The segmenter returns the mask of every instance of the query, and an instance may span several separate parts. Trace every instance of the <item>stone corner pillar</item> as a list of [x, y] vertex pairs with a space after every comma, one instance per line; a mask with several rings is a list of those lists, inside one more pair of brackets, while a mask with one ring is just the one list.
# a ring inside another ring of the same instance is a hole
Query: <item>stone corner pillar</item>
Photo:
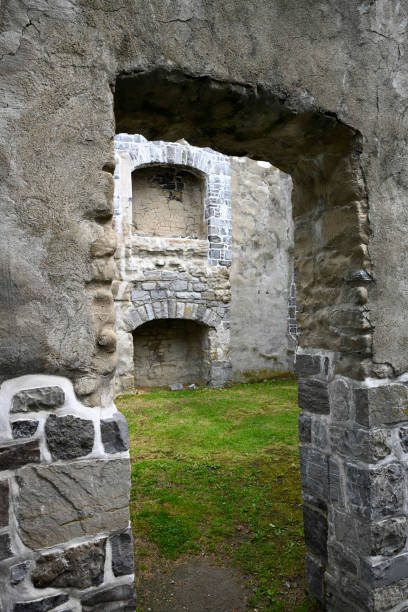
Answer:
[[305, 536], [308, 552], [306, 560], [306, 581], [310, 596], [326, 605], [328, 610], [363, 610], [374, 611], [407, 609], [401, 604], [408, 602], [407, 492], [408, 412], [408, 387], [403, 379], [367, 379], [359, 381], [343, 376], [333, 376], [333, 354], [308, 350], [297, 355], [296, 370], [299, 381], [299, 405], [301, 409], [299, 420], [300, 456]]
[[106, 408], [86, 407], [75, 396], [71, 382], [62, 376], [30, 375], [5, 381], [0, 389], [0, 607], [3, 612], [37, 612], [64, 608], [92, 612], [111, 609], [135, 612], [133, 548], [128, 509], [130, 484], [129, 442], [126, 419], [112, 405]]

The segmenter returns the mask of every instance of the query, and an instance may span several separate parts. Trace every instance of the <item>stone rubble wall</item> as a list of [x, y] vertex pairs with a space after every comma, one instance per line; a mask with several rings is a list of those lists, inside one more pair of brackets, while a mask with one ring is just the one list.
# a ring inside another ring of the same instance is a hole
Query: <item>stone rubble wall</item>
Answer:
[[65, 610], [93, 612], [114, 609], [116, 600], [122, 602], [121, 610], [131, 612], [135, 609], [133, 550], [128, 507], [130, 482], [129, 445], [126, 419], [112, 406], [101, 409], [84, 406], [76, 397], [71, 382], [61, 376], [29, 375], [6, 381], [0, 388], [0, 527], [0, 609], [4, 612], [43, 612], [65, 604]]

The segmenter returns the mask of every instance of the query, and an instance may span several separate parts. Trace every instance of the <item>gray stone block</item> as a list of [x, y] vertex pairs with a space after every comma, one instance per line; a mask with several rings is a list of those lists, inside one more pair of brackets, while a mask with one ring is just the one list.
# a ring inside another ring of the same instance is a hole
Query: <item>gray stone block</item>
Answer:
[[347, 488], [350, 505], [353, 511], [365, 518], [371, 520], [375, 520], [402, 513], [404, 498], [404, 489], [405, 491], [403, 469], [401, 465], [397, 463], [392, 463], [375, 469], [365, 468], [351, 464], [347, 465]]
[[364, 559], [361, 565], [361, 573], [363, 580], [374, 588], [386, 586], [404, 579], [407, 579], [408, 575], [408, 553], [404, 553], [389, 559], [384, 559], [376, 560], [372, 558]]
[[146, 291], [145, 291], [137, 289], [136, 290], [132, 290], [131, 295], [131, 300], [133, 301], [137, 301], [141, 300], [142, 301], [150, 299], [150, 294]]
[[321, 355], [296, 354], [295, 369], [295, 373], [296, 377], [300, 379], [304, 377], [315, 376], [321, 373]]
[[356, 415], [356, 421], [362, 425], [369, 427], [384, 424], [392, 424], [407, 420], [408, 416], [408, 388], [402, 384], [392, 384], [369, 388], [360, 388], [355, 391]]
[[329, 384], [330, 407], [333, 420], [342, 421], [348, 420], [351, 416], [352, 402], [352, 390], [346, 380], [338, 378], [333, 381]]
[[311, 443], [311, 436], [312, 418], [308, 415], [300, 412], [298, 423], [298, 427], [299, 441], [302, 443]]
[[8, 533], [2, 533], [4, 534], [0, 534], [0, 561], [4, 560], [13, 556], [13, 553], [11, 549], [11, 542], [10, 537]]
[[324, 586], [323, 582], [324, 576], [324, 567], [322, 563], [310, 555], [306, 555], [305, 564], [305, 568], [306, 586], [309, 597], [321, 603], [324, 601]]
[[4, 446], [0, 447], [0, 470], [17, 469], [29, 463], [40, 463], [40, 450], [38, 441], [31, 441], [29, 442], [15, 444], [11, 446]]
[[341, 570], [341, 571], [345, 571], [355, 575], [358, 573], [359, 565], [359, 557], [340, 543], [332, 542], [328, 548], [329, 559], [330, 559], [329, 563], [332, 567], [335, 566]]
[[38, 428], [38, 421], [26, 420], [18, 420], [20, 421], [15, 421], [11, 423], [12, 432], [13, 438], [17, 439], [20, 438], [27, 438], [33, 436], [36, 432]]
[[301, 446], [300, 449], [300, 464], [302, 488], [307, 490], [321, 500], [327, 501], [329, 492], [328, 467], [328, 460], [327, 456], [317, 450]]
[[395, 554], [401, 551], [405, 546], [407, 538], [407, 517], [394, 517], [375, 523], [371, 523], [371, 544], [369, 554], [373, 556], [379, 555], [388, 556]]
[[112, 552], [112, 568], [113, 572], [116, 577], [131, 574], [134, 572], [134, 561], [133, 548], [132, 533], [130, 529], [129, 529], [124, 532], [111, 536], [110, 540]]
[[104, 460], [94, 460], [42, 466], [31, 466], [20, 469], [16, 477], [19, 488], [19, 502], [15, 510], [20, 531], [20, 537], [26, 545], [35, 550], [57, 545], [78, 537], [98, 535], [101, 531], [120, 531], [128, 528], [129, 516], [128, 507], [130, 484], [130, 465], [128, 459]]
[[328, 445], [328, 435], [327, 426], [325, 422], [320, 418], [316, 417], [313, 422], [312, 431], [312, 441], [314, 445], [318, 448], [322, 450], [326, 449]]
[[4, 481], [0, 481], [0, 528], [7, 527], [9, 522], [9, 484], [7, 480], [2, 480]]
[[40, 599], [29, 601], [16, 603], [14, 607], [14, 612], [47, 612], [60, 605], [67, 602], [69, 598], [67, 594], [59, 594], [61, 595], [52, 596]]
[[170, 390], [173, 391], [178, 391], [183, 390], [183, 385], [180, 383], [174, 383], [170, 385]]
[[399, 428], [399, 437], [402, 450], [406, 453], [408, 452], [408, 426], [404, 426]]
[[93, 542], [69, 548], [63, 551], [48, 554], [40, 557], [37, 561], [31, 575], [31, 579], [35, 588], [49, 588], [47, 587], [65, 588], [70, 587], [79, 589], [83, 589], [102, 584], [104, 577], [105, 551], [106, 547], [106, 539]]
[[45, 426], [45, 432], [48, 448], [54, 460], [65, 460], [85, 456], [92, 452], [94, 440], [94, 426], [92, 421], [79, 418], [70, 415], [61, 417], [50, 415], [47, 419]]
[[334, 459], [329, 459], [329, 483], [330, 501], [337, 504], [341, 507], [345, 506], [344, 505], [344, 486], [341, 478], [339, 465], [337, 463]]
[[120, 585], [94, 593], [90, 593], [84, 596], [81, 601], [83, 612], [135, 612], [136, 602], [135, 588], [133, 584], [131, 585]]
[[356, 427], [332, 426], [330, 429], [330, 434], [332, 449], [347, 457], [353, 457], [369, 463], [374, 463], [379, 461], [389, 455], [392, 447], [391, 434], [390, 430], [380, 429], [369, 430]]
[[[365, 612], [372, 612], [373, 608], [372, 604], [373, 598], [373, 593], [358, 579], [349, 575], [345, 572], [341, 572], [341, 581], [340, 588], [342, 595], [347, 598], [347, 602], [346, 607], [340, 606], [337, 610], [344, 612], [354, 612], [354, 610], [362, 610]], [[355, 604], [359, 608], [354, 608], [351, 604]]]
[[50, 387], [43, 387], [25, 390], [19, 392], [14, 395], [12, 399], [12, 404], [11, 413], [32, 412], [32, 411], [47, 410], [59, 407], [63, 405], [65, 400], [65, 395], [63, 390], [57, 386], [52, 386]]
[[129, 449], [129, 437], [127, 421], [123, 414], [119, 412], [112, 418], [101, 421], [101, 434], [105, 452], [111, 454], [126, 451]]
[[[407, 579], [397, 582], [393, 582], [390, 586], [377, 588], [373, 591], [374, 601], [374, 609], [379, 611], [392, 609], [399, 604], [408, 600], [408, 580]], [[406, 604], [402, 607], [397, 608], [399, 612], [407, 612], [408, 604]]]
[[178, 280], [171, 283], [170, 288], [172, 291], [179, 292], [187, 291], [188, 287], [188, 282], [183, 280]]
[[327, 518], [322, 513], [307, 506], [303, 506], [303, 510], [304, 530], [306, 546], [311, 553], [318, 556], [321, 560], [327, 560], [328, 555], [327, 546], [328, 529]]
[[325, 513], [327, 513], [327, 503], [324, 501], [316, 497], [305, 490], [303, 490], [302, 493], [302, 498], [306, 504], [310, 505], [316, 508], [321, 510]]
[[10, 568], [10, 584], [14, 585], [18, 584], [23, 581], [27, 574], [31, 564], [30, 560], [25, 562], [15, 565]]
[[317, 414], [329, 414], [330, 410], [328, 390], [327, 383], [319, 380], [310, 378], [311, 379], [299, 380], [298, 387], [298, 402], [300, 409]]

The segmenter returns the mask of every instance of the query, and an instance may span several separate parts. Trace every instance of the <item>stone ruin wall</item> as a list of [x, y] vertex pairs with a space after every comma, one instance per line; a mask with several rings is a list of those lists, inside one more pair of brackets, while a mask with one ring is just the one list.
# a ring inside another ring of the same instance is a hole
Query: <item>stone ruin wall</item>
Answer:
[[297, 336], [289, 317], [293, 318], [294, 313], [290, 303], [290, 289], [293, 273], [293, 231], [291, 198], [292, 182], [290, 177], [267, 162], [259, 162], [243, 157], [231, 157], [232, 222], [231, 311], [231, 345], [232, 379], [236, 381], [260, 380], [280, 372], [293, 371], [293, 365]]
[[[219, 5], [211, 0], [175, 3], [164, 0], [136, 1], [115, 6], [106, 0], [20, 2], [5, 0], [0, 11], [1, 89], [4, 102], [1, 116], [0, 187], [4, 210], [0, 244], [2, 265], [0, 378], [3, 383], [1, 453], [7, 460], [0, 473], [3, 496], [1, 537], [0, 598], [5, 610], [50, 610], [54, 608], [89, 609], [130, 608], [129, 591], [111, 574], [111, 544], [106, 545], [104, 582], [81, 590], [82, 578], [70, 572], [70, 587], [34, 588], [29, 573], [14, 587], [24, 569], [9, 570], [28, 559], [33, 565], [42, 552], [20, 547], [17, 522], [20, 474], [39, 469], [52, 485], [48, 498], [54, 504], [64, 504], [65, 489], [58, 489], [56, 466], [64, 465], [70, 475], [103, 462], [107, 475], [113, 454], [90, 460], [87, 455], [50, 464], [40, 429], [26, 443], [40, 446], [41, 465], [37, 465], [38, 454], [12, 436], [12, 395], [26, 389], [73, 384], [85, 420], [97, 421], [111, 403], [111, 381], [117, 363], [114, 307], [110, 286], [115, 273], [112, 216], [114, 122], [120, 132], [144, 133], [147, 138], [173, 141], [183, 137], [198, 146], [210, 146], [229, 155], [245, 155], [274, 162], [291, 175], [294, 183], [295, 261], [301, 337], [297, 370], [300, 381], [302, 471], [309, 592], [334, 611], [404, 611], [408, 600], [406, 448], [408, 345], [406, 318], [408, 251], [404, 248], [407, 229], [407, 3], [386, 0], [300, 3], [296, 0], [253, 3], [240, 0]], [[63, 522], [66, 541], [46, 552], [61, 554], [79, 540], [69, 541], [71, 525], [86, 521], [81, 502]], [[100, 483], [91, 496], [95, 510], [113, 481], [100, 473], [92, 482]], [[66, 408], [48, 405], [44, 414]], [[98, 535], [107, 536], [101, 520]]]
[[128, 447], [129, 443], [126, 420], [113, 405], [93, 410], [78, 401], [71, 382], [62, 376], [28, 375], [5, 382], [0, 391], [0, 405], [8, 407], [8, 411], [0, 413], [0, 428], [2, 439], [0, 447], [0, 612], [45, 612], [52, 609], [89, 612], [118, 609], [128, 612], [135, 611], [133, 549], [128, 507], [130, 471]]
[[[228, 382], [260, 379], [292, 369], [294, 348], [288, 332], [288, 297], [293, 233], [291, 219], [291, 179], [268, 163], [253, 161], [247, 158], [229, 158], [209, 149], [200, 149], [182, 141], [177, 143], [147, 142], [142, 136], [122, 134], [116, 137], [115, 202], [114, 218], [118, 241], [116, 256], [118, 279], [113, 283], [118, 317], [119, 361], [116, 386], [118, 393], [134, 388], [134, 358], [140, 361], [135, 370], [136, 384], [149, 384], [148, 366], [161, 373], [161, 378], [154, 374], [150, 377], [154, 385], [180, 382], [182, 375], [176, 368], [177, 355], [174, 348], [173, 362], [165, 369], [157, 355], [168, 343], [165, 337], [159, 348], [157, 331], [150, 341], [143, 339], [144, 351], [152, 355], [149, 361], [143, 353], [139, 359], [142, 342], [135, 330], [148, 321], [174, 319], [198, 322], [205, 325], [208, 335], [202, 357], [207, 363], [205, 376], [196, 375], [195, 383], [222, 386]], [[201, 194], [197, 188], [181, 182], [183, 168], [200, 172]], [[204, 222], [201, 226], [198, 209]], [[139, 168], [147, 171], [143, 176]]]

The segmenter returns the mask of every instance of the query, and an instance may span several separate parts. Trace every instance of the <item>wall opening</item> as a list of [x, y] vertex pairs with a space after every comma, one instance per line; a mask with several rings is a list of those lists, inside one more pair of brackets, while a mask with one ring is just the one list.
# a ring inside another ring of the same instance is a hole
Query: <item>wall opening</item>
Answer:
[[133, 333], [134, 355], [134, 375], [135, 387], [161, 387], [179, 383], [185, 386], [193, 384], [203, 386], [208, 383], [210, 373], [208, 327], [193, 321], [178, 319], [161, 319], [148, 322], [137, 328]]
[[151, 140], [176, 141], [182, 137], [197, 147], [211, 147], [227, 155], [244, 156], [269, 162], [291, 176], [293, 181], [294, 260], [298, 307], [297, 316], [299, 343], [297, 350], [296, 371], [299, 382], [299, 406], [301, 410], [299, 426], [301, 476], [304, 505], [305, 540], [308, 550], [306, 561], [306, 579], [309, 593], [321, 602], [329, 600], [340, 609], [355, 608], [352, 590], [371, 592], [372, 587], [357, 570], [357, 561], [367, 568], [371, 563], [354, 537], [346, 541], [337, 535], [352, 531], [357, 514], [368, 532], [372, 527], [363, 500], [369, 488], [369, 473], [349, 464], [355, 459], [351, 448], [342, 442], [354, 428], [361, 427], [354, 406], [354, 391], [366, 377], [375, 374], [372, 358], [372, 330], [368, 313], [368, 285], [372, 280], [368, 247], [369, 233], [367, 197], [359, 161], [362, 149], [361, 134], [342, 123], [332, 114], [311, 106], [309, 97], [294, 99], [289, 92], [271, 92], [260, 86], [220, 82], [204, 77], [195, 78], [178, 72], [159, 69], [145, 73], [128, 73], [118, 76], [115, 91], [115, 111], [117, 131], [140, 134]]
[[138, 168], [132, 172], [132, 211], [133, 232], [144, 235], [161, 236], [176, 236], [205, 239], [206, 235], [203, 200], [205, 185], [202, 177], [182, 167], [170, 165], [154, 165], [149, 167]]

